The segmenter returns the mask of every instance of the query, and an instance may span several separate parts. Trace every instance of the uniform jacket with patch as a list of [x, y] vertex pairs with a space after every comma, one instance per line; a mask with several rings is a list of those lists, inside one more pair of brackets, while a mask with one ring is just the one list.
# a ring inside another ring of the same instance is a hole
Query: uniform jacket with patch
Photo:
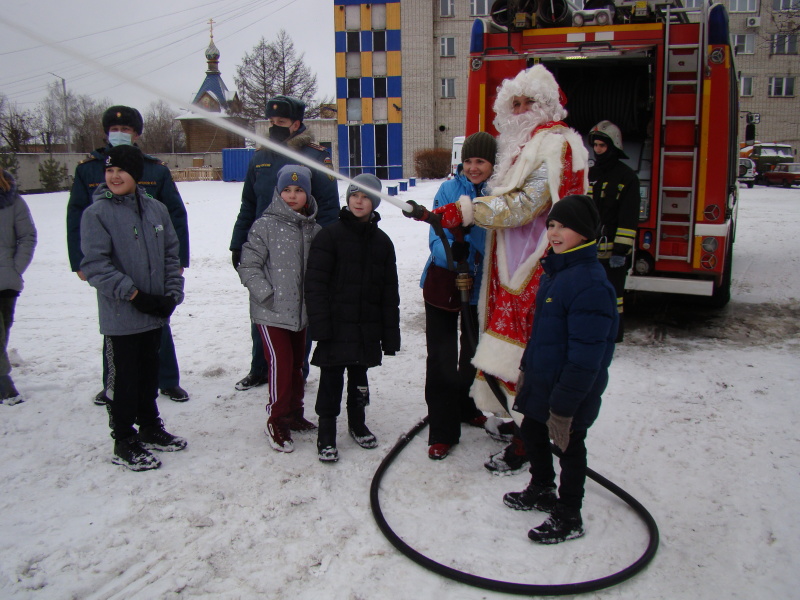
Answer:
[[[247, 239], [249, 230], [257, 218], [262, 215], [272, 200], [277, 182], [278, 171], [285, 165], [297, 163], [297, 161], [266, 148], [260, 148], [253, 156], [249, 164], [242, 192], [240, 211], [235, 222], [229, 250], [235, 251], [240, 250]], [[315, 198], [318, 208], [317, 221], [322, 227], [336, 222], [339, 208], [338, 188], [335, 180], [318, 170], [311, 168], [311, 195]], [[286, 145], [291, 149], [313, 160], [330, 167], [332, 162], [326, 148], [313, 143], [313, 138], [303, 125], [294, 136], [286, 141]]]
[[[79, 271], [82, 257], [80, 229], [82, 213], [91, 204], [94, 193], [99, 186], [105, 183], [105, 164], [106, 154], [112, 146], [107, 146], [93, 151], [88, 159], [79, 164], [76, 168], [67, 208], [67, 242], [70, 264], [73, 271]], [[187, 213], [182, 199], [172, 178], [169, 168], [156, 158], [145, 154], [143, 177], [137, 184], [144, 188], [145, 192], [165, 205], [168, 209], [171, 221], [180, 242], [179, 255], [182, 267], [189, 267], [189, 237]]]
[[255, 221], [243, 246], [240, 264], [237, 269], [242, 283], [249, 290], [251, 319], [253, 323], [283, 328], [292, 331], [300, 331], [307, 326], [307, 316], [304, 299], [304, 278], [307, 259], [312, 241], [321, 228], [316, 222], [317, 206], [314, 196], [308, 196], [305, 214], [294, 212], [274, 189], [274, 196], [261, 217]]
[[597, 258], [596, 244], [592, 242], [560, 254], [550, 252], [540, 260], [544, 270], [537, 295], [531, 335], [523, 355], [521, 367], [525, 374], [523, 388], [517, 394], [514, 410], [545, 424], [551, 410], [559, 416], [573, 417], [573, 430], [584, 430], [591, 426], [599, 412], [602, 394], [608, 383], [608, 370], [614, 351], [618, 320], [615, 292]]
[[140, 312], [129, 300], [136, 289], [150, 294], [171, 296], [179, 304], [184, 300], [184, 279], [182, 275], [179, 254], [179, 242], [167, 209], [162, 203], [148, 196], [140, 186], [135, 193], [118, 197], [103, 184], [95, 190], [94, 202], [83, 212], [80, 231], [81, 247], [83, 258], [79, 266], [90, 284], [97, 289], [98, 309], [101, 334], [112, 336], [137, 334], [162, 327], [169, 320]]
[[600, 215], [601, 229], [599, 237], [598, 250], [601, 258], [610, 258], [611, 254], [624, 256], [632, 252], [639, 220], [639, 208], [640, 202], [639, 179], [633, 170], [616, 157], [604, 164], [597, 163], [589, 169], [590, 188], [588, 193], [594, 200]]
[[395, 352], [400, 349], [399, 294], [395, 250], [389, 236], [378, 227], [379, 213], [373, 212], [370, 222], [359, 222], [347, 208], [341, 208], [339, 222], [321, 230], [311, 246], [306, 275], [305, 296], [309, 318], [309, 336], [318, 342], [311, 362], [316, 366], [335, 366], [358, 365], [373, 367], [381, 364], [382, 352]]
[[10, 174], [6, 171], [6, 178], [12, 184], [9, 191], [0, 190], [0, 291], [11, 290], [18, 292], [23, 289], [23, 280], [22, 275], [32, 261], [34, 251], [37, 241], [37, 232], [28, 207], [23, 198], [19, 195], [17, 185]]

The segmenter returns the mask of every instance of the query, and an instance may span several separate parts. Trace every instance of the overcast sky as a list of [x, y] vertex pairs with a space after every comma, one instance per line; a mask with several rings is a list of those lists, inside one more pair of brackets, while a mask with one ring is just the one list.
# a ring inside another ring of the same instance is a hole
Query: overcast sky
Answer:
[[98, 100], [108, 98], [114, 104], [127, 104], [145, 110], [150, 103], [158, 99], [153, 93], [97, 69], [87, 62], [22, 33], [15, 25], [31, 29], [45, 40], [65, 46], [133, 79], [145, 81], [165, 94], [190, 104], [204, 79], [207, 66], [204, 54], [209, 42], [209, 18], [214, 20], [214, 41], [221, 54], [219, 67], [228, 89], [235, 89], [234, 74], [243, 57], [263, 37], [270, 41], [282, 27], [288, 32], [298, 53], [304, 53], [306, 63], [318, 78], [318, 97], [335, 95], [333, 0], [3, 0], [0, 21], [0, 91], [23, 110], [32, 109], [46, 94], [46, 84], [65, 78], [68, 92], [88, 95]]

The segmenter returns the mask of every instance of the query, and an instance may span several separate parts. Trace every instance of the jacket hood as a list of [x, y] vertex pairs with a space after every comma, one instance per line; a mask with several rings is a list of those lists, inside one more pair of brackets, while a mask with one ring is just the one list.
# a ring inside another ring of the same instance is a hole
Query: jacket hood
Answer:
[[0, 209], [11, 206], [18, 195], [18, 188], [15, 180], [12, 174], [8, 170], [3, 170], [3, 176], [10, 185], [10, 189], [6, 191], [0, 188]]

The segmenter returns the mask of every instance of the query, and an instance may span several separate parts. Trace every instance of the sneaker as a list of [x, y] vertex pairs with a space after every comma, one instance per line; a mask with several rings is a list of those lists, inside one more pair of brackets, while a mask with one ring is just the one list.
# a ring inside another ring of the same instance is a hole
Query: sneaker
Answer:
[[0, 399], [0, 404], [4, 404], [9, 406], [13, 406], [25, 402], [21, 395], [17, 394], [17, 395]]
[[179, 451], [185, 449], [187, 445], [187, 440], [183, 438], [169, 433], [165, 430], [160, 418], [156, 424], [151, 426], [141, 426], [138, 433], [139, 440], [146, 449], [167, 452]]
[[497, 441], [508, 443], [512, 441], [514, 434], [514, 421], [506, 421], [495, 416], [489, 416], [484, 424], [484, 428], [488, 435]]
[[293, 443], [290, 430], [283, 420], [270, 417], [267, 421], [267, 426], [265, 431], [267, 435], [269, 442], [273, 449], [280, 452], [289, 453], [293, 451]]
[[555, 506], [557, 500], [555, 492], [555, 487], [546, 487], [537, 485], [531, 482], [522, 492], [511, 492], [504, 495], [503, 500], [505, 505], [515, 510], [529, 511], [534, 509], [542, 512], [551, 513]]
[[366, 425], [361, 425], [357, 427], [349, 427], [349, 434], [361, 448], [370, 449], [374, 449], [379, 445], [374, 434], [368, 429]]
[[93, 401], [95, 405], [102, 406], [108, 405], [111, 402], [106, 393], [105, 388], [93, 397]]
[[321, 462], [337, 462], [339, 458], [338, 449], [334, 446], [327, 446], [318, 448], [318, 457]]
[[161, 464], [160, 460], [153, 455], [146, 449], [143, 446], [136, 435], [126, 439], [115, 441], [114, 448], [114, 454], [112, 457], [112, 463], [124, 466], [133, 471], [142, 471], [160, 468]]
[[524, 453], [524, 448], [520, 439], [514, 438], [511, 444], [497, 454], [490, 456], [490, 460], [484, 464], [485, 468], [496, 475], [510, 475], [518, 472], [526, 468], [529, 464], [527, 457]]
[[484, 428], [487, 421], [487, 417], [481, 413], [481, 414], [476, 415], [471, 418], [464, 421], [465, 424], [478, 428]]
[[160, 390], [160, 393], [167, 396], [172, 400], [176, 402], [185, 402], [190, 399], [189, 394], [181, 387], [176, 385], [176, 386]]
[[565, 541], [582, 537], [585, 534], [579, 509], [566, 507], [561, 504], [557, 504], [554, 510], [545, 522], [528, 532], [528, 538], [537, 543], [544, 544], [557, 544]]
[[290, 418], [288, 422], [289, 430], [297, 432], [306, 432], [316, 430], [317, 426], [311, 422], [306, 419], [302, 416], [297, 417], [297, 416]]
[[448, 444], [440, 443], [435, 443], [430, 446], [428, 451], [428, 455], [430, 459], [435, 460], [441, 460], [448, 456], [450, 450], [452, 446]]
[[251, 373], [247, 373], [249, 374], [235, 384], [235, 389], [239, 391], [247, 390], [268, 383], [268, 377], [265, 375], [259, 375]]

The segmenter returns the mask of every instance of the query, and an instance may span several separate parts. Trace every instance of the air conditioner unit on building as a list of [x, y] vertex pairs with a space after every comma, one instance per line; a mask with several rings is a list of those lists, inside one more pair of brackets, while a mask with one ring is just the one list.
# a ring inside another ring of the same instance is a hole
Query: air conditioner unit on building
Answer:
[[746, 20], [746, 27], [751, 28], [755, 28], [760, 27], [761, 23], [761, 17], [757, 16], [753, 16], [751, 17], [747, 17]]

